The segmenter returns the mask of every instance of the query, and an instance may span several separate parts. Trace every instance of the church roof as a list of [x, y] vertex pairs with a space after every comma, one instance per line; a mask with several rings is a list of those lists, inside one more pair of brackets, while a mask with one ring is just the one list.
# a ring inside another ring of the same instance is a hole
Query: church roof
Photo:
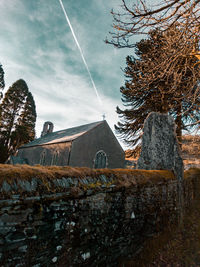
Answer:
[[104, 122], [105, 121], [100, 121], [96, 122], [67, 129], [49, 133], [27, 144], [26, 144], [18, 149], [23, 148], [37, 146], [51, 144], [67, 142], [73, 141], [74, 140], [80, 136], [84, 134], [98, 125]]

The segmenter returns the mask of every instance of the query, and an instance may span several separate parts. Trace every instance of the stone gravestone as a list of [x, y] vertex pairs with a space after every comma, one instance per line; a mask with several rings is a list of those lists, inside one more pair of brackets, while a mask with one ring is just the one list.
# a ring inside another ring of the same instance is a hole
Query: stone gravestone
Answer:
[[142, 140], [142, 144], [140, 156], [138, 160], [137, 167], [138, 169], [155, 170], [172, 170], [179, 181], [182, 182], [183, 176], [183, 162], [180, 151], [178, 143], [176, 136], [176, 126], [174, 120], [170, 115], [158, 113], [157, 112], [153, 112], [149, 114], [144, 123]]

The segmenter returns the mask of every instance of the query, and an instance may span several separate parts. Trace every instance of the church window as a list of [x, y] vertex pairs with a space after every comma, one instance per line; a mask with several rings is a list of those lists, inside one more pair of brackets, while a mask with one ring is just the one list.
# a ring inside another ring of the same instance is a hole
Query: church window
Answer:
[[40, 165], [45, 165], [46, 158], [46, 154], [45, 151], [43, 151], [40, 156]]
[[51, 165], [58, 165], [59, 152], [57, 151], [55, 151], [52, 157]]
[[107, 156], [105, 152], [102, 150], [101, 150], [97, 152], [95, 156], [94, 163], [94, 168], [106, 168], [108, 164]]

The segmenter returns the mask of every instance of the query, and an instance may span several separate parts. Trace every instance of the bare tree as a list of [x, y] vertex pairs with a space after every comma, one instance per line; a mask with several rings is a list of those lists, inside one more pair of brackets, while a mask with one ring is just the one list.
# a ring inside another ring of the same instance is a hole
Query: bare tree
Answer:
[[200, 0], [165, 0], [161, 1], [157, 4], [153, 5], [152, 2], [148, 4], [144, 0], [139, 0], [135, 3], [131, 5], [127, 4], [128, 0], [122, 0], [121, 12], [114, 12], [113, 9], [111, 13], [113, 16], [114, 21], [113, 26], [114, 31], [110, 32], [111, 36], [111, 40], [106, 39], [106, 42], [111, 44], [119, 48], [130, 47], [128, 48], [134, 47], [135, 44], [133, 36], [140, 34], [147, 34], [150, 30], [157, 29], [164, 31], [168, 29], [176, 23], [183, 24], [185, 28], [191, 32], [191, 35], [196, 36], [198, 39], [200, 21], [199, 6]]

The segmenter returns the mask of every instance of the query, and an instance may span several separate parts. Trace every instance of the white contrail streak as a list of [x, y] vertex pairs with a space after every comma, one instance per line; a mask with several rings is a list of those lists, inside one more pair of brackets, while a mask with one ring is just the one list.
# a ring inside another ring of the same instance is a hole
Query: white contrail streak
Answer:
[[67, 22], [69, 26], [71, 31], [76, 44], [80, 52], [80, 54], [82, 58], [84, 64], [86, 68], [90, 78], [92, 84], [96, 94], [99, 101], [100, 105], [102, 105], [102, 103], [101, 99], [99, 95], [93, 79], [90, 71], [86, 61], [83, 54], [82, 50], [77, 39], [71, 24], [68, 16], [63, 5], [62, 0], [59, 0], [60, 4], [65, 16]]

